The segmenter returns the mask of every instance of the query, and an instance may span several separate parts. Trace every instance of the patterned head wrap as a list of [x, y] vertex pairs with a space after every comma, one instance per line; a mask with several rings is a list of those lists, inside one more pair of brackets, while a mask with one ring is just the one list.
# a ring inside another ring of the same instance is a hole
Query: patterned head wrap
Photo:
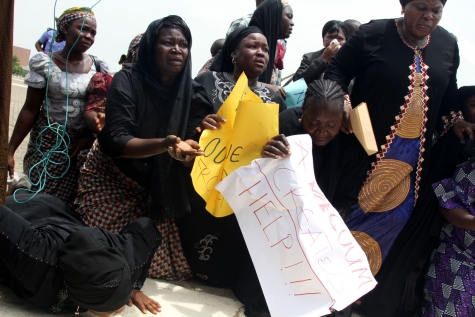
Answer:
[[60, 42], [65, 40], [65, 35], [63, 31], [65, 25], [74, 20], [82, 18], [90, 18], [95, 19], [94, 12], [90, 8], [84, 7], [73, 7], [66, 10], [62, 13], [60, 17], [56, 19], [58, 33], [56, 37], [56, 42]]
[[127, 63], [131, 63], [134, 55], [134, 50], [138, 47], [144, 33], [141, 33], [133, 38], [129, 45], [128, 50], [126, 55], [123, 54], [120, 59], [119, 64]]
[[[400, 2], [401, 6], [405, 7], [408, 3], [412, 1], [413, 0], [400, 0]], [[445, 5], [447, 1], [448, 0], [441, 0], [441, 2], [443, 3], [444, 7]]]

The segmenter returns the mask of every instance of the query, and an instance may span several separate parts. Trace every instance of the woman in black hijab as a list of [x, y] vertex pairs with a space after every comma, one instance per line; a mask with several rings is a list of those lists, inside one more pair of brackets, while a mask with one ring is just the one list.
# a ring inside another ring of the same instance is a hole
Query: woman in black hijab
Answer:
[[[140, 218], [129, 224], [119, 233], [111, 233], [103, 229], [87, 227], [70, 206], [58, 198], [40, 193], [34, 200], [21, 204], [16, 203], [12, 196], [8, 197], [6, 206], [0, 206], [0, 282], [9, 285], [16, 294], [34, 305], [52, 313], [82, 312], [88, 310], [97, 315], [106, 316], [122, 311], [125, 304], [134, 303], [144, 312], [148, 311], [155, 313], [160, 312], [160, 305], [139, 291], [143, 284], [154, 253], [161, 241], [161, 234], [149, 218]], [[22, 200], [26, 201], [32, 194], [19, 194]]]
[[[190, 212], [189, 200], [182, 179], [187, 172], [182, 163], [165, 153], [167, 149], [176, 158], [186, 160], [173, 148], [187, 148], [187, 155], [200, 155], [199, 145], [191, 139], [201, 121], [212, 110], [198, 102], [192, 102], [193, 92], [191, 73], [191, 33], [184, 21], [179, 16], [169, 16], [151, 23], [140, 41], [138, 62], [131, 67], [122, 70], [114, 76], [107, 98], [105, 127], [98, 136], [98, 142], [95, 142], [81, 171], [78, 197], [75, 202], [76, 209], [88, 226], [97, 226], [114, 232], [119, 230], [126, 224], [148, 211], [153, 219], [159, 221], [158, 228], [163, 233], [164, 242], [158, 251], [149, 274], [155, 278], [184, 279], [191, 277], [191, 272], [183, 255], [178, 231], [173, 220]], [[185, 143], [181, 139], [188, 139]]]
[[265, 71], [259, 76], [259, 80], [267, 85], [267, 87], [277, 92], [285, 99], [285, 91], [279, 86], [273, 84], [281, 81], [277, 79], [277, 70], [275, 66], [275, 60], [278, 59], [281, 64], [279, 69], [283, 69], [283, 58], [286, 50], [276, 41], [280, 40], [284, 40], [290, 37], [294, 25], [293, 18], [293, 12], [291, 7], [286, 0], [266, 0], [257, 7], [249, 23], [249, 26], [255, 26], [259, 28], [267, 39], [269, 46], [269, 62]]
[[[177, 222], [182, 240], [184, 251], [194, 273], [210, 285], [218, 287], [231, 287], [239, 300], [245, 304], [246, 316], [265, 316], [268, 312], [266, 303], [239, 226], [234, 214], [225, 217], [217, 218], [211, 215], [205, 208], [205, 202], [195, 191], [192, 185], [191, 178], [187, 176], [192, 209], [192, 213]], [[228, 36], [221, 51], [212, 65], [212, 71], [206, 72], [198, 76], [195, 80], [204, 87], [214, 109], [212, 113], [205, 118], [198, 129], [220, 129], [225, 120], [215, 114], [229, 95], [243, 72], [247, 75], [249, 87], [266, 103], [280, 103], [280, 111], [286, 109], [286, 105], [280, 95], [265, 87], [258, 79], [267, 66], [269, 59], [269, 50], [267, 41], [261, 30], [256, 27], [247, 27], [237, 29]]]

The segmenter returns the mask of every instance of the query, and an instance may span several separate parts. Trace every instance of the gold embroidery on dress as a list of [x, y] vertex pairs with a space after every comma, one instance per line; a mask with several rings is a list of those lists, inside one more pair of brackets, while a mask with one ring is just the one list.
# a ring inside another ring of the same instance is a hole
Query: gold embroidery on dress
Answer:
[[401, 123], [396, 130], [396, 135], [402, 138], [412, 139], [420, 137], [421, 133], [421, 129], [423, 125], [423, 115], [424, 99], [422, 95], [422, 91], [421, 87], [422, 81], [422, 75], [419, 73], [414, 73], [414, 85], [413, 92], [411, 97], [407, 96], [406, 98], [409, 98], [409, 102], [404, 115]]
[[355, 239], [363, 250], [367, 257], [372, 274], [375, 276], [378, 272], [382, 264], [382, 254], [381, 249], [377, 241], [376, 241], [367, 234], [363, 232], [357, 231], [351, 231], [351, 232]]
[[378, 167], [373, 172], [369, 180], [365, 183], [358, 196], [358, 201], [361, 208], [364, 212], [383, 212], [394, 209], [402, 203], [407, 197], [410, 190], [410, 174], [414, 169], [408, 164], [399, 160], [389, 159], [383, 159]]

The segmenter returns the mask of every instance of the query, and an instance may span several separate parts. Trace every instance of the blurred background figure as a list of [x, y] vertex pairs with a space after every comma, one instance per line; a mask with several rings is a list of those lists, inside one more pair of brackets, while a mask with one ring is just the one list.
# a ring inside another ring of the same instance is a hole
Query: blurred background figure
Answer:
[[215, 41], [214, 41], [210, 49], [211, 57], [204, 65], [199, 72], [198, 75], [202, 74], [204, 72], [208, 71], [213, 62], [213, 60], [215, 56], [222, 48], [224, 44], [225, 40], [226, 39], [219, 39]]
[[55, 52], [63, 49], [65, 45], [65, 41], [56, 41], [55, 38], [55, 30], [51, 28], [47, 28], [47, 31], [42, 34], [40, 38], [35, 44], [35, 46], [38, 52], [42, 52], [46, 53]]

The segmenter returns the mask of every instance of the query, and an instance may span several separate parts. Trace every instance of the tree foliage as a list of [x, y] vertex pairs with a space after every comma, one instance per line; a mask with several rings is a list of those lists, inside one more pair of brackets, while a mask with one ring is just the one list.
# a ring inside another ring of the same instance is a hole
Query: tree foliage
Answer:
[[24, 77], [27, 73], [27, 71], [23, 70], [20, 64], [20, 63], [19, 59], [17, 55], [13, 55], [12, 66], [12, 74], [17, 75]]

